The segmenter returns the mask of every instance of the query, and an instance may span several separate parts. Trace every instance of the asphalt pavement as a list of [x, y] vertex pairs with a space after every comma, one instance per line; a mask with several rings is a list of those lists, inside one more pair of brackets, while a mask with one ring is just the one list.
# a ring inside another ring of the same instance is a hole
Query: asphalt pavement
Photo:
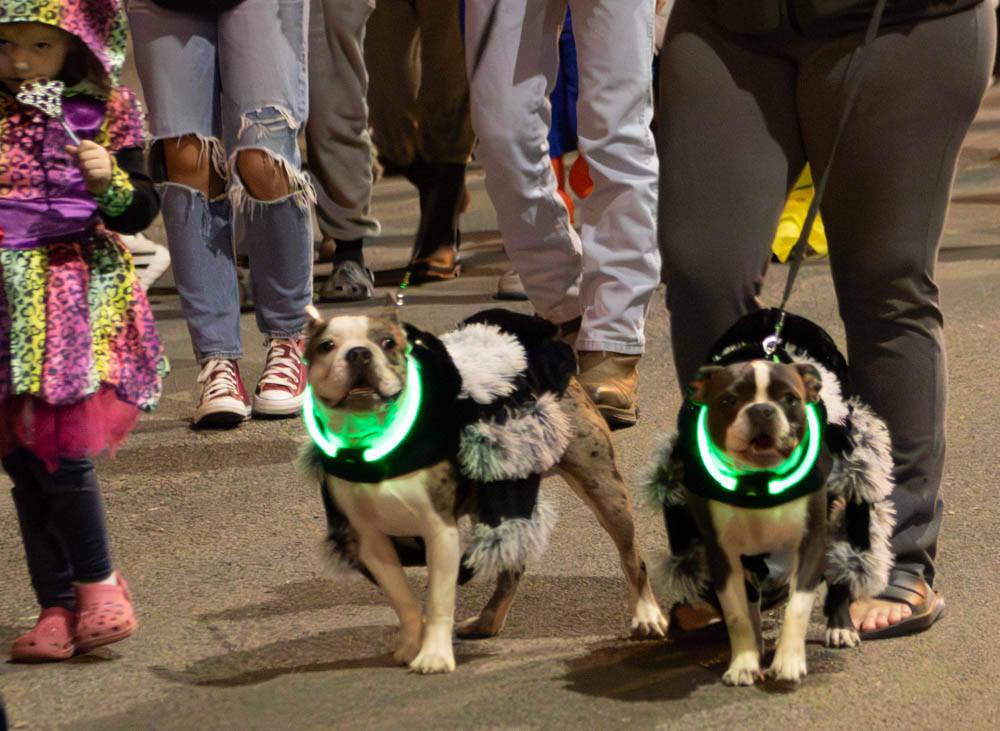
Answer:
[[[728, 644], [627, 640], [626, 588], [613, 546], [588, 510], [557, 477], [542, 485], [560, 515], [548, 552], [528, 570], [502, 635], [490, 640], [455, 642], [456, 672], [421, 678], [392, 663], [397, 620], [376, 589], [361, 578], [330, 575], [320, 553], [325, 524], [317, 486], [299, 477], [293, 463], [304, 432], [300, 420], [252, 421], [231, 431], [199, 432], [190, 427], [197, 373], [185, 325], [169, 276], [150, 294], [173, 367], [159, 411], [144, 418], [115, 459], [102, 459], [97, 466], [107, 502], [113, 551], [134, 592], [141, 627], [132, 638], [62, 663], [32, 666], [3, 662], [13, 638], [31, 627], [37, 614], [10, 498], [0, 497], [0, 685], [13, 729], [416, 729], [819, 728], [995, 729], [1000, 709], [997, 622], [992, 612], [1000, 605], [1000, 514], [995, 497], [998, 461], [1000, 381], [992, 371], [1000, 339], [1000, 88], [993, 87], [965, 143], [939, 267], [950, 362], [945, 522], [941, 533], [938, 586], [948, 601], [942, 622], [921, 636], [865, 643], [859, 650], [827, 650], [818, 613], [809, 631], [809, 676], [795, 691], [768, 685], [732, 690], [720, 682], [728, 660]], [[649, 349], [641, 364], [640, 423], [613, 436], [620, 468], [633, 492], [641, 550], [653, 566], [667, 546], [660, 514], [642, 501], [639, 488], [655, 449], [671, 430], [678, 404], [662, 290], [654, 298], [647, 329]], [[444, 331], [469, 314], [498, 304], [492, 293], [507, 264], [479, 169], [467, 176], [473, 204], [462, 218], [464, 273], [458, 280], [408, 289], [402, 316], [425, 330]], [[369, 263], [380, 272], [405, 264], [417, 217], [416, 193], [400, 178], [377, 183], [374, 204], [384, 232], [368, 249]], [[826, 260], [810, 260], [803, 268], [790, 307], [842, 338]], [[264, 349], [250, 313], [245, 314], [243, 375], [251, 387], [262, 370]], [[466, 617], [483, 605], [491, 588], [475, 581], [459, 589], [457, 615]], [[382, 311], [393, 287], [380, 287], [369, 304], [321, 306], [327, 314]], [[763, 300], [776, 304], [788, 269], [775, 265]], [[424, 589], [424, 571], [412, 568], [408, 576], [418, 592]], [[767, 634], [774, 638], [775, 617], [767, 616]], [[660, 588], [658, 598], [666, 608], [673, 599]]]

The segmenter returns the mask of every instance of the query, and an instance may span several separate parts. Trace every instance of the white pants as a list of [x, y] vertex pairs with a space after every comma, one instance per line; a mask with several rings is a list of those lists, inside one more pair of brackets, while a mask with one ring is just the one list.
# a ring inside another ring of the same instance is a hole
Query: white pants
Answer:
[[[505, 248], [538, 314], [558, 324], [583, 315], [576, 349], [638, 354], [644, 350], [644, 323], [649, 301], [658, 284], [660, 259], [656, 244], [657, 168], [654, 141], [650, 130], [654, 0], [496, 0], [496, 19], [483, 40], [487, 18], [495, 0], [466, 0], [466, 57], [470, 80], [472, 124], [479, 140], [476, 155], [486, 169], [486, 187], [496, 210]], [[581, 234], [575, 232], [559, 195], [548, 154], [547, 136], [551, 117], [548, 95], [556, 82], [557, 39], [568, 4], [572, 15], [579, 69], [578, 146], [588, 163], [595, 188], [583, 207]]]

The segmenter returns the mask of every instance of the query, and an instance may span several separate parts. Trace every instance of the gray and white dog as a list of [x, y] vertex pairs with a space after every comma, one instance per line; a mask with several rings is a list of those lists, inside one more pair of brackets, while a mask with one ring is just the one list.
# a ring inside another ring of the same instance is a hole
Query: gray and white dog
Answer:
[[[544, 550], [553, 522], [552, 511], [538, 494], [541, 475], [556, 471], [594, 512], [616, 544], [629, 588], [633, 636], [663, 636], [666, 626], [635, 543], [631, 499], [616, 467], [607, 425], [575, 379], [573, 349], [556, 339], [554, 326], [541, 319], [496, 309], [478, 314], [439, 339], [390, 317], [340, 316], [325, 321], [314, 309], [305, 353], [310, 390], [304, 415], [312, 438], [303, 452], [303, 466], [320, 480], [329, 526], [329, 542], [335, 557], [368, 574], [384, 590], [400, 621], [400, 644], [394, 659], [420, 673], [451, 672], [455, 666], [452, 645], [456, 583], [473, 575], [497, 580], [496, 590], [480, 614], [461, 623], [456, 630], [464, 637], [493, 636], [501, 630], [526, 563]], [[427, 563], [429, 583], [425, 612], [406, 581], [402, 565]], [[474, 525], [469, 546], [462, 548], [457, 520], [470, 514]]]

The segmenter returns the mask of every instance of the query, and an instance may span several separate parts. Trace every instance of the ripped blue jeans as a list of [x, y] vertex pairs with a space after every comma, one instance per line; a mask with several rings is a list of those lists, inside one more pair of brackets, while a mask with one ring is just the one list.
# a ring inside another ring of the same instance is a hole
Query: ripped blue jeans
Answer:
[[[175, 278], [198, 363], [214, 358], [240, 358], [243, 352], [240, 334], [239, 292], [234, 252], [248, 254], [258, 329], [268, 337], [296, 337], [305, 329], [305, 307], [312, 299], [312, 238], [311, 207], [316, 195], [302, 169], [297, 136], [308, 114], [307, 48], [308, 6], [307, 0], [245, 0], [231, 10], [212, 15], [163, 10], [150, 0], [129, 0], [128, 13], [134, 41], [136, 63], [149, 111], [149, 130], [154, 140], [151, 162], [162, 196], [162, 211]], [[202, 152], [225, 183], [225, 195], [211, 200], [201, 191], [166, 179], [161, 146], [183, 136], [194, 136], [203, 142]], [[241, 150], [263, 150], [274, 163], [275, 172], [287, 178], [292, 192], [276, 200], [255, 199], [240, 177], [237, 157]]]

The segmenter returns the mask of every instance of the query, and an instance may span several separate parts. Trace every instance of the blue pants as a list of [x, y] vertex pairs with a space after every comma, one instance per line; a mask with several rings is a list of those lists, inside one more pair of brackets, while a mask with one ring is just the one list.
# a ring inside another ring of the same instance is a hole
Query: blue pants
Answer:
[[[270, 338], [300, 336], [305, 324], [304, 308], [312, 299], [312, 241], [311, 206], [316, 197], [307, 175], [302, 171], [297, 136], [308, 115], [307, 41], [309, 6], [305, 0], [246, 0], [230, 10], [214, 15], [168, 11], [147, 0], [130, 0], [129, 18], [135, 42], [135, 61], [146, 96], [151, 134], [159, 141], [193, 134], [204, 142], [204, 153], [226, 183], [226, 196], [210, 201], [201, 192], [177, 183], [161, 181], [162, 211], [177, 285], [197, 360], [241, 357], [239, 297], [234, 251], [248, 254], [258, 329]], [[236, 161], [239, 151], [256, 149], [266, 152], [291, 183], [291, 194], [270, 202], [253, 198], [240, 178]]]

